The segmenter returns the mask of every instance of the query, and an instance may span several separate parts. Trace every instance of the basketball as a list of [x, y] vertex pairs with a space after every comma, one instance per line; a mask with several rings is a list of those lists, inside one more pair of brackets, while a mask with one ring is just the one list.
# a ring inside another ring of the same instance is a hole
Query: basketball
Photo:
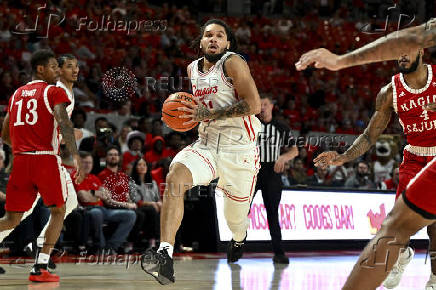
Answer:
[[162, 108], [162, 117], [163, 121], [167, 124], [167, 126], [176, 131], [181, 132], [185, 132], [190, 130], [197, 126], [198, 122], [192, 123], [187, 125], [183, 125], [183, 123], [189, 121], [189, 119], [183, 118], [178, 117], [186, 113], [182, 111], [178, 111], [178, 108], [185, 106], [181, 101], [184, 101], [196, 104], [196, 102], [191, 94], [184, 92], [176, 92], [178, 93], [171, 94], [165, 101]]

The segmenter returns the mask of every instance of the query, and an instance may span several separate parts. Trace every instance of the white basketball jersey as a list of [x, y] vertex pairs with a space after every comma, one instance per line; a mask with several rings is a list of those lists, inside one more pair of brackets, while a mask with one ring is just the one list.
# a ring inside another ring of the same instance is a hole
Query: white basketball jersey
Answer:
[[56, 86], [64, 89], [70, 101], [70, 103], [67, 107], [66, 109], [69, 117], [71, 118], [72, 113], [74, 108], [75, 103], [74, 96], [73, 92], [68, 89], [61, 81], [57, 81]]
[[[250, 146], [256, 146], [257, 137], [261, 129], [261, 122], [253, 115], [248, 116], [228, 118], [221, 120], [202, 121], [198, 129], [199, 137], [201, 143], [214, 148], [228, 150], [243, 150]], [[198, 66], [199, 58], [190, 64], [193, 96], [210, 109], [215, 109], [220, 108], [234, 104], [239, 101], [237, 93], [232, 84], [226, 77], [224, 73], [223, 66], [226, 59], [235, 53], [231, 52], [227, 52], [206, 73], [200, 72]]]

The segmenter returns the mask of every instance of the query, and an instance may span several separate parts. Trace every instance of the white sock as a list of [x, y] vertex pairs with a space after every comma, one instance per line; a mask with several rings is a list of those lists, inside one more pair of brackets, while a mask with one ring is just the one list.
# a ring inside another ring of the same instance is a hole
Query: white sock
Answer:
[[48, 263], [50, 256], [49, 254], [41, 253], [39, 253], [36, 264], [48, 264]]
[[163, 251], [161, 250], [166, 249], [170, 258], [172, 258], [173, 252], [174, 249], [172, 245], [166, 242], [160, 242], [160, 246], [159, 247], [158, 252]]
[[42, 248], [45, 241], [45, 237], [43, 236], [41, 236], [37, 238], [37, 247], [38, 247]]

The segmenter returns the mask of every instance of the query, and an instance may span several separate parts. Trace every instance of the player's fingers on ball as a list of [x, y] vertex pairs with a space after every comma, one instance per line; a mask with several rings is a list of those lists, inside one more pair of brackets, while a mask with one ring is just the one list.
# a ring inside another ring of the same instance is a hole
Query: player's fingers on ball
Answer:
[[182, 114], [184, 115], [180, 115], [179, 118], [189, 119], [193, 117], [193, 115], [191, 114]]
[[195, 105], [193, 103], [187, 102], [183, 100], [181, 100], [181, 103], [190, 108], [193, 108]]
[[177, 110], [180, 111], [187, 112], [191, 112], [192, 110], [192, 109], [184, 107], [178, 107]]
[[183, 123], [183, 126], [187, 126], [195, 122], [194, 121], [193, 119], [190, 120]]

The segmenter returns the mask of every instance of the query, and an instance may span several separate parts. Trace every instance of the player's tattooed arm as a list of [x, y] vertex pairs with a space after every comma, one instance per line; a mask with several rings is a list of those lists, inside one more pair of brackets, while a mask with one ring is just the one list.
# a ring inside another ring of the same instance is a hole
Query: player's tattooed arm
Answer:
[[196, 114], [199, 120], [216, 119], [224, 119], [228, 118], [235, 117], [245, 116], [253, 114], [249, 104], [245, 99], [241, 99], [241, 100], [232, 105], [227, 106], [222, 108], [213, 110], [208, 108], [202, 104], [199, 105], [197, 109]]
[[1, 134], [1, 136], [3, 143], [7, 144], [7, 145], [11, 146], [11, 143], [9, 131], [9, 113], [7, 113], [3, 122]]
[[367, 152], [376, 141], [386, 128], [389, 123], [393, 109], [393, 94], [392, 87], [391, 83], [381, 89], [377, 96], [376, 103], [376, 110], [371, 118], [369, 123], [363, 134], [360, 135], [346, 152], [342, 154], [344, 158], [344, 162], [348, 162], [355, 159], [360, 156]]
[[407, 51], [436, 46], [436, 19], [432, 19], [425, 24], [393, 32], [386, 36], [380, 38], [375, 41], [364, 46], [341, 57], [340, 57], [339, 61], [341, 68], [369, 63], [397, 59]]
[[73, 156], [78, 154], [78, 152], [75, 140], [74, 129], [72, 123], [69, 118], [66, 110], [67, 104], [68, 103], [61, 103], [54, 106], [54, 116], [59, 125], [62, 136], [68, 149]]

